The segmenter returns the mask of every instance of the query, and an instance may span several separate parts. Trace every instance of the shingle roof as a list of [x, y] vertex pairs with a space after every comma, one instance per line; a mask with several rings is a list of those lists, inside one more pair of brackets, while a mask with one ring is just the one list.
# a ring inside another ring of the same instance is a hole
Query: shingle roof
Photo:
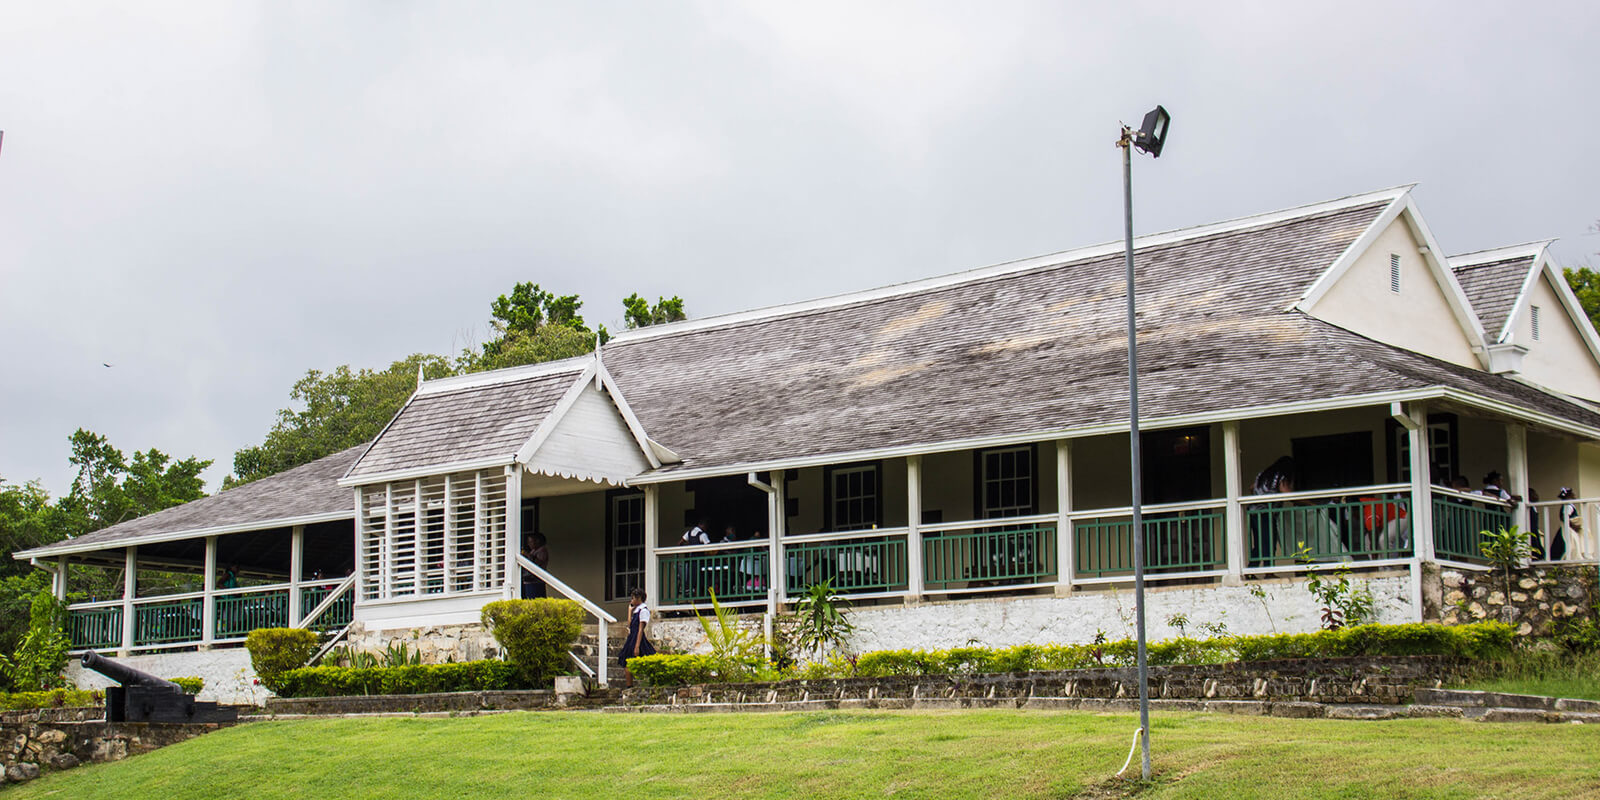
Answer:
[[586, 358], [563, 362], [556, 371], [542, 370], [532, 376], [495, 383], [460, 386], [446, 382], [426, 387], [407, 404], [350, 471], [349, 478], [372, 476], [395, 471], [505, 457], [508, 462], [531, 437], [587, 364]]
[[341, 514], [354, 518], [351, 490], [338, 486], [337, 481], [365, 448], [363, 444], [286, 471], [204, 498], [111, 526], [58, 543], [17, 554], [23, 557], [33, 554], [42, 555], [64, 547], [76, 549], [86, 544], [118, 542], [151, 536], [238, 526], [239, 530], [267, 528], [288, 520]]
[[1452, 267], [1454, 273], [1491, 341], [1498, 341], [1535, 259], [1532, 254], [1496, 261]]

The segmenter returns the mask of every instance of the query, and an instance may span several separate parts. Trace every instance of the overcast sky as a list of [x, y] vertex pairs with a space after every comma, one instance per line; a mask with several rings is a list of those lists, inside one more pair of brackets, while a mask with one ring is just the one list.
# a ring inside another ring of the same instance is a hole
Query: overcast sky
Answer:
[[215, 491], [237, 448], [261, 441], [294, 381], [310, 368], [385, 365], [412, 352], [452, 353], [484, 338], [490, 300], [521, 280], [584, 297], [586, 319], [620, 327], [622, 296], [680, 294], [695, 317], [829, 295], [1121, 238], [1118, 125], [1163, 102], [1174, 117], [1164, 157], [1135, 164], [1137, 229], [1149, 233], [1417, 181], [1420, 209], [1450, 253], [1554, 237], [1567, 264], [1600, 249], [1587, 227], [1600, 215], [1595, 96], [1600, 13], [1591, 1], [1559, 4], [1251, 3], [1224, 10], [1214, 3], [558, 3], [149, 3], [6, 2], [0, 26], [0, 477], [64, 492], [70, 481], [67, 438], [79, 426], [107, 435], [117, 447], [215, 459], [207, 487]]

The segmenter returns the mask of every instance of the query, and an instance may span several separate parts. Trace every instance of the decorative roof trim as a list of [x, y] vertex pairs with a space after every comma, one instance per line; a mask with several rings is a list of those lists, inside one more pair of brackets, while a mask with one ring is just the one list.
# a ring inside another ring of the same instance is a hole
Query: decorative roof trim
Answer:
[[[1058, 266], [1122, 253], [1126, 242], [1119, 240], [1061, 252], [997, 264], [942, 276], [794, 303], [622, 331], [611, 337], [611, 343], [616, 344], [727, 327], [784, 316], [817, 311], [964, 284], [1035, 269]], [[1283, 222], [1403, 197], [1415, 184], [1406, 185], [1214, 223], [1139, 236], [1135, 240], [1135, 249], [1146, 249]]]
[[1521, 258], [1535, 258], [1556, 240], [1551, 239], [1530, 242], [1449, 256], [1446, 260], [1453, 269], [1462, 268]]
[[346, 477], [340, 479], [337, 485], [345, 487], [356, 487], [393, 481], [427, 477], [467, 471], [472, 471], [510, 465], [515, 462], [513, 455], [506, 455], [466, 461], [438, 464], [359, 476], [354, 478]]
[[110, 541], [78, 543], [71, 539], [56, 543], [14, 553], [13, 558], [19, 560], [97, 551], [122, 549], [127, 547], [246, 532], [265, 530], [349, 519], [354, 520], [355, 512], [353, 507], [347, 511], [307, 515], [149, 534]]
[[622, 392], [603, 363], [597, 361], [598, 377], [612, 401], [623, 418], [652, 469], [659, 468], [665, 462], [678, 460], [675, 453], [651, 439], [626, 400]]
[[516, 452], [513, 457], [513, 462], [526, 466], [531, 460], [536, 452], [551, 435], [560, 422], [575, 404], [596, 373], [597, 361], [592, 358], [588, 367], [584, 368], [568, 389], [545, 416], [528, 440]]

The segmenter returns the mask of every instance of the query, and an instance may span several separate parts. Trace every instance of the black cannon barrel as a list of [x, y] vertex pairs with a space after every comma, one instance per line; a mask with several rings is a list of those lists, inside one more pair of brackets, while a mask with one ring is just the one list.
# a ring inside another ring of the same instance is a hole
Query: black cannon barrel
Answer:
[[104, 657], [90, 650], [82, 655], [81, 663], [85, 668], [93, 670], [117, 682], [125, 687], [137, 686], [155, 689], [169, 690], [180, 695], [185, 694], [184, 690], [176, 684]]

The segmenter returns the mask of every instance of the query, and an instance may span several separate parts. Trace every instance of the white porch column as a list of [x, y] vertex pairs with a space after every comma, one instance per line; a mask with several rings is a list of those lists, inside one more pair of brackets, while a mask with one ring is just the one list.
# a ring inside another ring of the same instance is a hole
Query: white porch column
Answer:
[[134, 602], [137, 585], [137, 547], [131, 546], [125, 549], [125, 564], [123, 602], [122, 639], [119, 655], [125, 657], [130, 654], [133, 646], [135, 629], [134, 620]]
[[779, 470], [771, 472], [769, 480], [773, 490], [768, 496], [770, 536], [769, 543], [769, 579], [771, 583], [769, 595], [772, 599], [772, 613], [779, 613], [788, 601], [787, 588], [787, 574], [783, 538], [786, 534], [787, 524], [787, 497], [785, 472]]
[[203, 583], [201, 649], [209, 649], [214, 638], [216, 615], [215, 591], [217, 583], [217, 560], [218, 536], [207, 536], [205, 540], [205, 548], [203, 565]]
[[1409, 467], [1411, 475], [1411, 506], [1410, 515], [1414, 546], [1414, 558], [1419, 561], [1432, 562], [1436, 559], [1434, 548], [1434, 529], [1432, 517], [1432, 496], [1430, 483], [1429, 444], [1427, 433], [1427, 408], [1425, 403], [1415, 402], [1407, 405], [1406, 414], [1411, 423], [1406, 426], [1408, 430]]
[[67, 598], [69, 556], [63, 555], [58, 558], [57, 571], [52, 584], [54, 595], [58, 601], [65, 603]]
[[1070, 593], [1075, 579], [1076, 561], [1074, 532], [1071, 517], [1073, 502], [1072, 489], [1071, 440], [1064, 439], [1056, 441], [1056, 474], [1057, 504], [1056, 539], [1057, 593]]
[[1512, 523], [1525, 533], [1531, 531], [1531, 517], [1528, 504], [1529, 490], [1529, 477], [1527, 461], [1527, 430], [1525, 426], [1511, 424], [1506, 426], [1507, 458], [1507, 490], [1512, 494], [1523, 499], [1512, 511]]
[[288, 611], [288, 622], [291, 627], [297, 627], [305, 610], [302, 608], [300, 587], [303, 571], [304, 526], [293, 526], [291, 534], [289, 596]]
[[[520, 464], [514, 463], [506, 467], [507, 482], [506, 549], [505, 559], [506, 571], [503, 593], [504, 599], [514, 599], [520, 597], [521, 569], [517, 562], [521, 544], [522, 468]], [[422, 517], [420, 512], [417, 517], [419, 529]]]
[[645, 574], [643, 587], [652, 606], [660, 603], [660, 566], [659, 547], [660, 529], [659, 508], [660, 486], [652, 484], [643, 487], [644, 499]]
[[1236, 420], [1222, 422], [1224, 465], [1225, 499], [1225, 536], [1228, 573], [1224, 582], [1233, 585], [1240, 585], [1243, 581], [1243, 569], [1247, 562], [1247, 528], [1244, 511], [1241, 501], [1242, 481], [1240, 462], [1240, 423]]
[[922, 539], [920, 530], [921, 508], [921, 455], [906, 456], [907, 498], [907, 541], [908, 601], [917, 602], [922, 598], [925, 578], [924, 572]]

